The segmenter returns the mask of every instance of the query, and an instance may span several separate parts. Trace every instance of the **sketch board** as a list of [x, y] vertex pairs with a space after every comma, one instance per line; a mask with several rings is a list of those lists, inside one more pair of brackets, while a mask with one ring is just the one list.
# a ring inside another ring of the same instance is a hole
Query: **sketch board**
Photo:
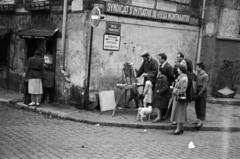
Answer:
[[109, 90], [107, 91], [101, 91], [99, 92], [100, 108], [101, 112], [109, 110], [113, 110], [116, 106], [116, 104], [114, 92], [113, 90]]

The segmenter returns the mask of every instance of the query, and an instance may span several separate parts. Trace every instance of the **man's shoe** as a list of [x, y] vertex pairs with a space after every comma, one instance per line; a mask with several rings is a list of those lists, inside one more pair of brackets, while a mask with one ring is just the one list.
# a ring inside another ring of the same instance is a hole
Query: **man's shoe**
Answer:
[[36, 106], [39, 107], [40, 105], [40, 103], [36, 103]]
[[203, 127], [203, 123], [201, 122], [199, 122], [196, 126], [200, 128]]
[[190, 124], [195, 125], [196, 125], [200, 122], [198, 121], [194, 121]]
[[157, 123], [161, 121], [161, 119], [156, 119], [151, 122], [153, 123]]

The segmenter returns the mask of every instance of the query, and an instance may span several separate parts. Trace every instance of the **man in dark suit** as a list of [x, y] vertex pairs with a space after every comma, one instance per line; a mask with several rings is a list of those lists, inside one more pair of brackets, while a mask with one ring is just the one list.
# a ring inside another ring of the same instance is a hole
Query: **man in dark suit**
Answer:
[[159, 70], [161, 70], [162, 74], [166, 75], [167, 79], [168, 79], [169, 87], [171, 86], [174, 81], [174, 77], [173, 68], [167, 61], [167, 55], [164, 53], [160, 53], [159, 55], [158, 53], [160, 65]]
[[[166, 76], [168, 81], [169, 89], [170, 90], [170, 85], [171, 87], [174, 81], [174, 75], [173, 68], [167, 61], [167, 55], [165, 53], [161, 53], [159, 54], [158, 54], [160, 66], [159, 67], [160, 72]], [[163, 112], [162, 113], [163, 119], [166, 119], [168, 115], [168, 110], [170, 113], [170, 110], [165, 109], [161, 111]], [[165, 96], [166, 99], [167, 97], [166, 101], [170, 101], [169, 100], [171, 96], [171, 91], [169, 91], [168, 92], [169, 95]]]

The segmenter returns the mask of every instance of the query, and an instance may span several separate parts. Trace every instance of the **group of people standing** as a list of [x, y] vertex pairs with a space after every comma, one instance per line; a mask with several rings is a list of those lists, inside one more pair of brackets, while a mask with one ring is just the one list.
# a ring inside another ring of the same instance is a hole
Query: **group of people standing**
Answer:
[[[42, 49], [38, 49], [34, 52], [34, 56], [30, 57], [27, 61], [27, 65], [24, 77], [24, 84], [25, 88], [24, 91], [24, 103], [29, 105], [30, 106], [36, 106], [38, 107], [43, 100], [44, 102], [48, 96], [49, 98], [49, 102], [53, 102], [54, 92], [54, 82], [55, 77], [52, 64], [45, 61], [44, 60], [44, 55], [43, 51], [40, 50]], [[28, 96], [30, 96], [30, 98], [28, 101]]]
[[174, 67], [167, 61], [167, 56], [164, 52], [157, 55], [160, 65], [158, 63], [154, 58], [152, 58], [148, 52], [144, 52], [141, 56], [143, 57], [143, 62], [140, 68], [137, 72], [137, 77], [143, 76], [145, 83], [143, 94], [144, 97], [143, 102], [144, 107], [147, 107], [149, 105], [153, 106], [156, 110], [157, 116], [153, 121], [154, 123], [159, 122], [166, 119], [170, 116], [170, 120], [172, 123], [177, 125], [174, 134], [177, 135], [183, 134], [184, 130], [183, 124], [187, 121], [187, 106], [191, 101], [195, 101], [195, 109], [197, 120], [193, 124], [199, 127], [203, 127], [203, 121], [205, 120], [206, 108], [207, 89], [208, 79], [208, 75], [205, 71], [205, 65], [201, 62], [196, 64], [196, 72], [194, 73], [192, 64], [191, 60], [185, 58], [183, 53], [178, 52]]

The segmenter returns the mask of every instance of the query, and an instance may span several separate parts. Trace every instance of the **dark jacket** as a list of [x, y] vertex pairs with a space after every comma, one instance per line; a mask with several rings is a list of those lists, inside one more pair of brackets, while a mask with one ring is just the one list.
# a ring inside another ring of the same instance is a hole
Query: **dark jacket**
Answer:
[[168, 107], [168, 103], [170, 96], [169, 85], [167, 79], [167, 77], [163, 74], [161, 75], [157, 78], [157, 80], [155, 86], [155, 92], [154, 92], [152, 105], [155, 107], [162, 109], [166, 108]]
[[198, 98], [206, 98], [207, 96], [207, 87], [209, 78], [207, 73], [205, 71], [201, 71], [203, 72], [197, 74], [197, 79], [196, 84], [197, 88], [197, 92], [196, 92], [198, 96]]
[[43, 87], [46, 88], [54, 88], [55, 75], [53, 71], [46, 69], [44, 69], [43, 74]]
[[40, 79], [42, 78], [43, 66], [43, 59], [40, 57], [35, 55], [35, 56], [29, 58], [28, 61], [27, 66], [26, 79]]
[[174, 78], [173, 67], [168, 63], [167, 63], [163, 66], [165, 67], [161, 67], [160, 65], [159, 69], [162, 73], [162, 74], [166, 75], [168, 82], [169, 86], [170, 85], [174, 82]]
[[158, 71], [158, 63], [155, 59], [151, 58], [148, 60], [143, 62], [140, 68], [137, 72], [137, 77], [141, 76], [144, 73], [148, 73], [149, 75], [150, 80], [154, 86], [154, 84], [155, 84]]

